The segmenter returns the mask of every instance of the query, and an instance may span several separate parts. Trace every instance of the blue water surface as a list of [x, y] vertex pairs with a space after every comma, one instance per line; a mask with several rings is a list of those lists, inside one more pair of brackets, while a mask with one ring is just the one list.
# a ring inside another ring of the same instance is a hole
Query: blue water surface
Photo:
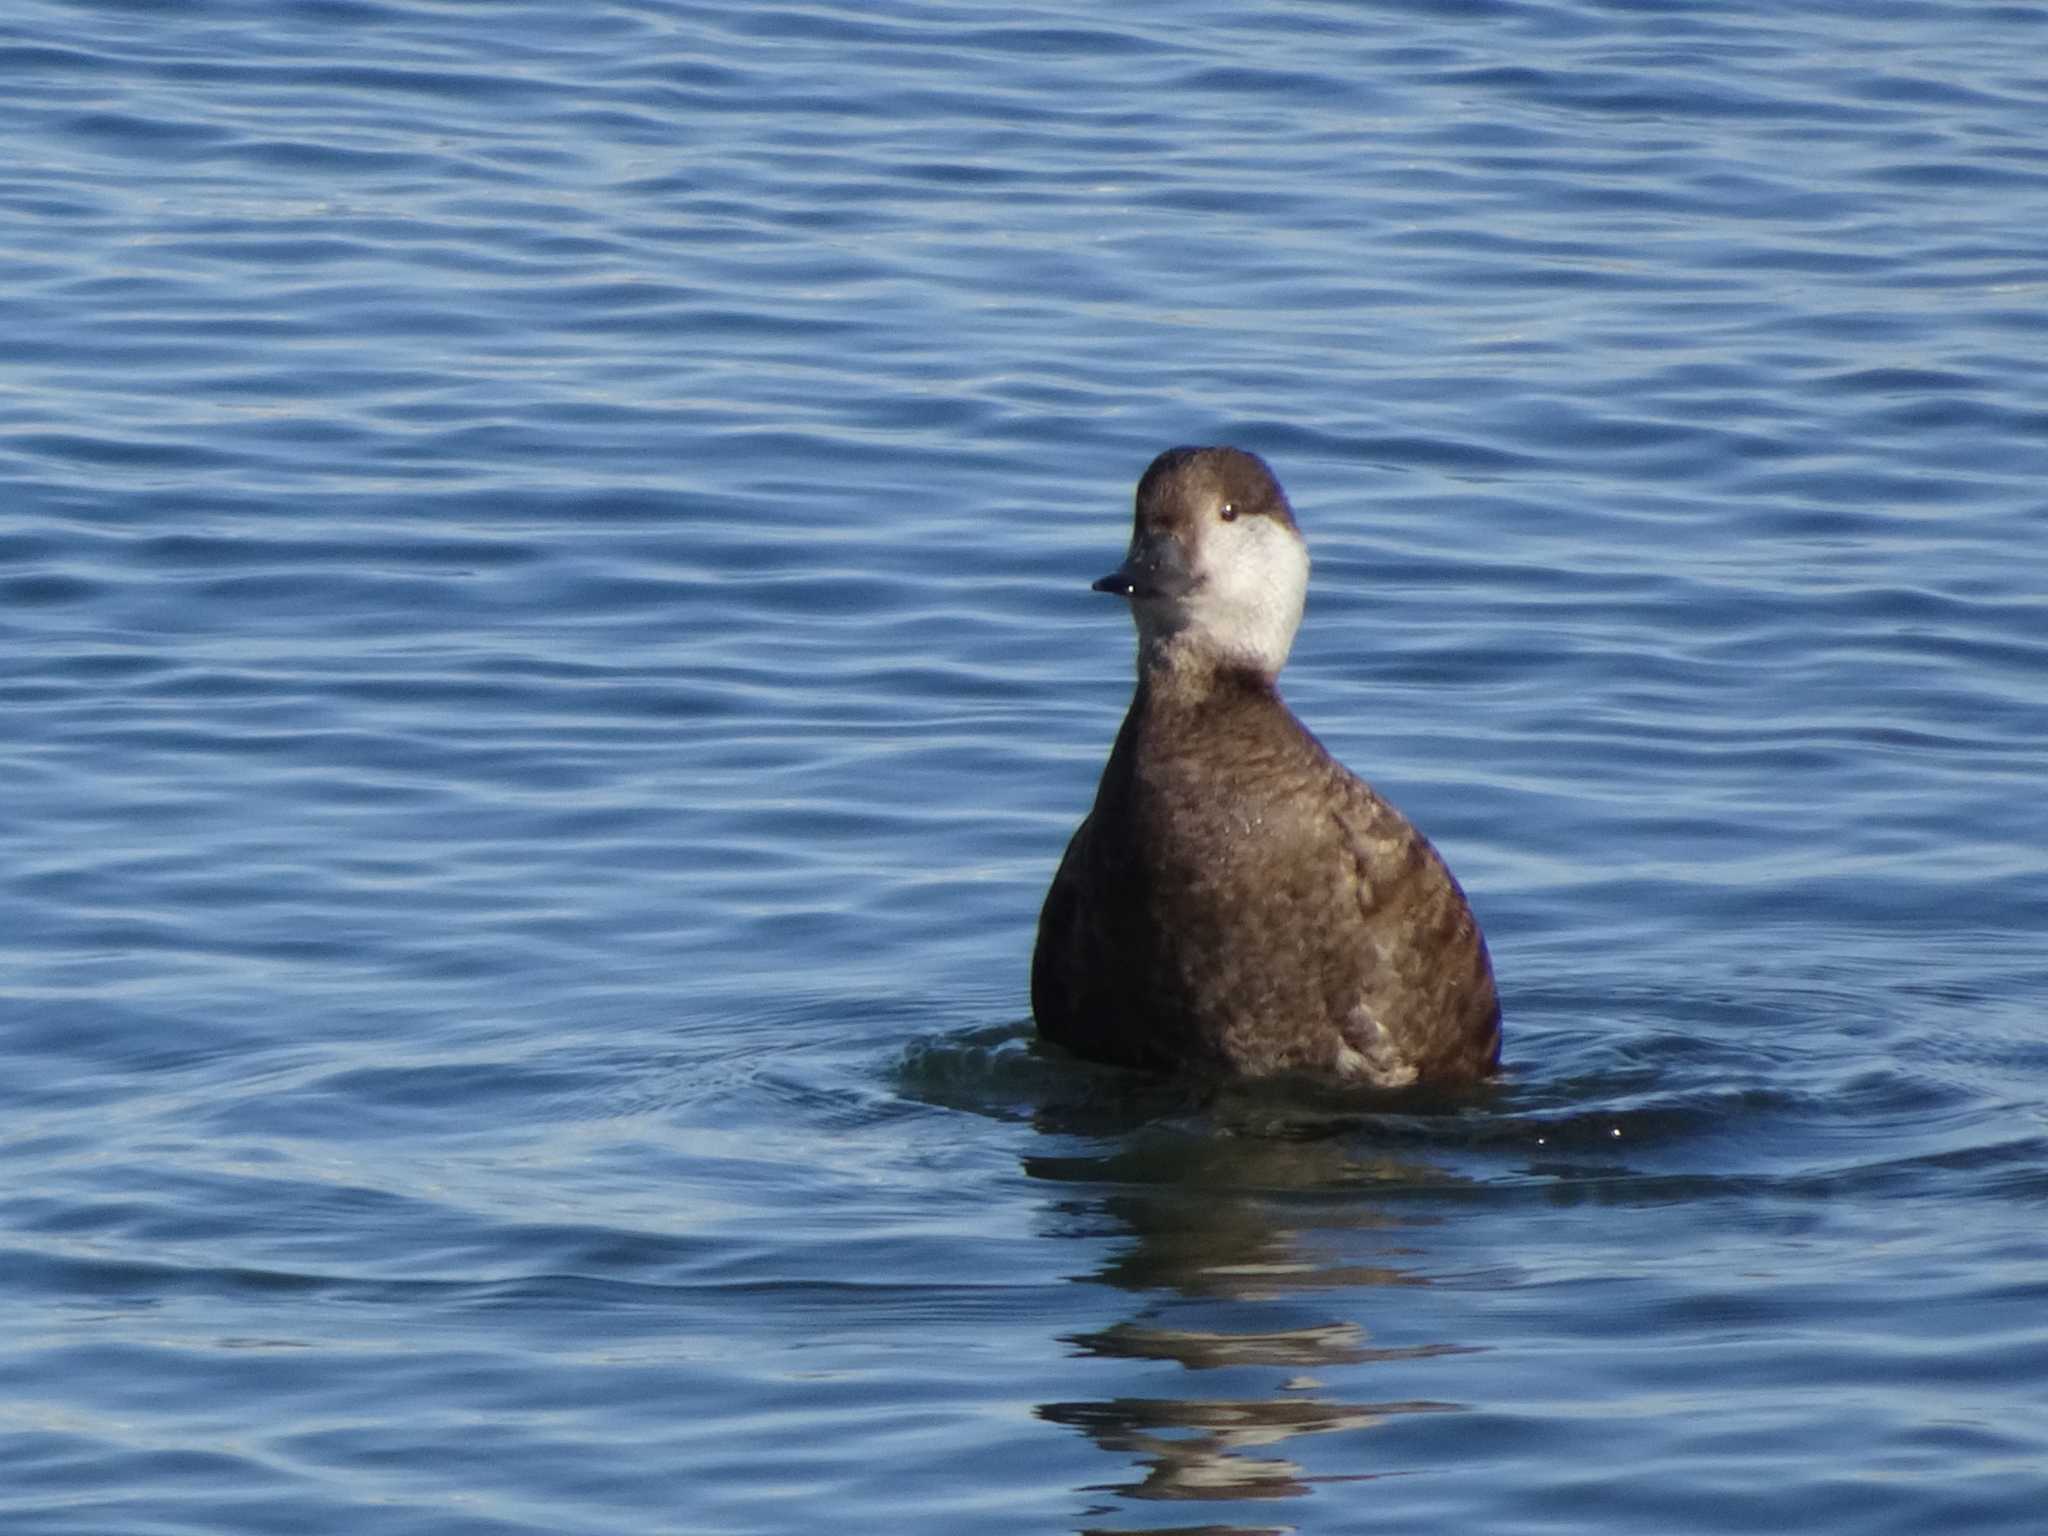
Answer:
[[[12, 1536], [261, 1533], [1647, 1532], [2038, 1533], [2048, 1481], [2048, 9], [1960, 0], [1686, 6], [1627, 0], [1092, 6], [214, 0], [170, 6], [14, 0], [0, 39], [0, 1297], [0, 1523]], [[1290, 701], [1445, 850], [1488, 929], [1507, 1009], [1506, 1073], [1489, 1093], [1424, 1107], [1138, 1083], [1036, 1051], [1023, 986], [1037, 904], [1129, 693], [1128, 618], [1086, 585], [1120, 556], [1134, 478], [1158, 448], [1192, 440], [1255, 448], [1289, 485], [1317, 563]]]

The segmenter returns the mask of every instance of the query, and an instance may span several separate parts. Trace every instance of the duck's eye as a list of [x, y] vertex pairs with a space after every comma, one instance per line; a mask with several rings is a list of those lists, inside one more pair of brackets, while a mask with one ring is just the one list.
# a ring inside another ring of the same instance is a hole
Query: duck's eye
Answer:
[[1223, 521], [1230, 522], [1235, 520], [1238, 514], [1233, 503], [1227, 502], [1220, 507], [1220, 515]]

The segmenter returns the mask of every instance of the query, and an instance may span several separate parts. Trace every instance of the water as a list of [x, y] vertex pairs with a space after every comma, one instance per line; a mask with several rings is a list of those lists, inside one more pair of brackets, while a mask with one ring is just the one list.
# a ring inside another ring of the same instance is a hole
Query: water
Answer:
[[[1, 34], [0, 293], [0, 1521], [10, 1533], [1031, 1531], [2030, 1532], [2048, 1493], [2048, 821], [2048, 499], [2048, 10], [1968, 3], [1694, 8], [1622, 3], [1185, 6], [451, 6], [416, 0], [92, 6], [17, 0]], [[1507, 1008], [1507, 1073], [1494, 1091], [1425, 1113], [1244, 1091], [1207, 1102], [1035, 1054], [1023, 986], [1035, 908], [1128, 693], [1127, 621], [1085, 586], [1121, 553], [1132, 481], [1160, 446], [1220, 439], [1265, 452], [1294, 496], [1318, 564], [1288, 697], [1446, 850], [1489, 932]]]

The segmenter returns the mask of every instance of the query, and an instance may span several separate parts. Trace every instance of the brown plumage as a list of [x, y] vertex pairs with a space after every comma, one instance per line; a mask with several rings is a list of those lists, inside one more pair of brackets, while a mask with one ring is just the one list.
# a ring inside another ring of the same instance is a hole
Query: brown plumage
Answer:
[[1084, 1057], [1132, 1066], [1254, 1076], [1300, 1071], [1387, 1087], [1470, 1084], [1497, 1067], [1501, 1019], [1486, 946], [1459, 887], [1432, 845], [1393, 807], [1331, 757], [1282, 702], [1273, 682], [1290, 648], [1306, 587], [1307, 557], [1284, 493], [1260, 459], [1233, 448], [1204, 448], [1162, 453], [1140, 481], [1132, 546], [1123, 567], [1095, 585], [1130, 598], [1139, 633], [1139, 682], [1090, 811], [1071, 841], [1043, 906], [1031, 974], [1032, 1007], [1041, 1034]]

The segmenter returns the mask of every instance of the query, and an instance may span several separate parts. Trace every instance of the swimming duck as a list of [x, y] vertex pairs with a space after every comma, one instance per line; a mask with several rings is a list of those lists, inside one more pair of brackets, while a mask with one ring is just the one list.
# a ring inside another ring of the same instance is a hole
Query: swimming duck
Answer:
[[1137, 630], [1137, 686], [1089, 811], [1068, 845], [1041, 912], [1031, 971], [1031, 1004], [1040, 1035], [1083, 1057], [1132, 1067], [1254, 1077], [1300, 1073], [1387, 1088], [1472, 1084], [1498, 1066], [1501, 1016], [1487, 948], [1461, 889], [1434, 847], [1400, 812], [1335, 760], [1280, 699], [1275, 682], [1299, 627], [1310, 564], [1286, 494], [1261, 458], [1232, 447], [1180, 447], [1158, 455], [1137, 484], [1134, 534], [1125, 561], [1093, 589], [1128, 598]]

